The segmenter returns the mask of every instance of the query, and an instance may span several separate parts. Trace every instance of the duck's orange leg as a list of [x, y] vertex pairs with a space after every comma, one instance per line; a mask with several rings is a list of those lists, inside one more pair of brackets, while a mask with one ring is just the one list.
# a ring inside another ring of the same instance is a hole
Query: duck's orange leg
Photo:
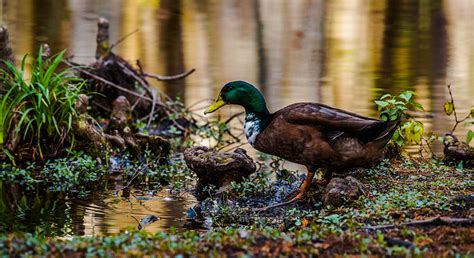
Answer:
[[290, 204], [298, 200], [302, 199], [302, 198], [306, 192], [308, 190], [313, 178], [314, 178], [315, 172], [313, 171], [308, 171], [307, 177], [306, 178], [300, 187], [297, 195], [291, 199], [287, 201], [280, 203], [261, 208], [258, 208], [255, 210], [260, 211], [264, 211], [269, 209], [278, 207]]

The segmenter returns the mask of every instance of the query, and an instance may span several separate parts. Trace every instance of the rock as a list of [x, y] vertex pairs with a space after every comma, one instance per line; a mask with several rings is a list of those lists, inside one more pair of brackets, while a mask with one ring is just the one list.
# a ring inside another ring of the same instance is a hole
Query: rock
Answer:
[[159, 220], [160, 218], [154, 215], [148, 215], [140, 219], [140, 220], [138, 224], [138, 230], [141, 230], [148, 225], [153, 223]]
[[326, 188], [323, 196], [322, 200], [325, 206], [330, 205], [334, 207], [338, 207], [344, 204], [345, 202], [357, 200], [364, 192], [362, 183], [353, 177], [348, 176], [344, 178], [340, 178], [336, 177], [331, 179]]
[[232, 153], [228, 152], [221, 153], [202, 146], [187, 148], [184, 154], [184, 158], [187, 165], [193, 172], [195, 172], [199, 180], [196, 187], [197, 199], [205, 197], [202, 191], [205, 186], [212, 185], [218, 188], [224, 187], [234, 181], [239, 182], [256, 171], [256, 166], [253, 160], [247, 155], [245, 150], [238, 148]]

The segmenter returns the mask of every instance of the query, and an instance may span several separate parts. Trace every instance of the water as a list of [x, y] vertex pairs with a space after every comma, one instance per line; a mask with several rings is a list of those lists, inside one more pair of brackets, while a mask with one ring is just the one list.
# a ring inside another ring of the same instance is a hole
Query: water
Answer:
[[[152, 81], [157, 89], [171, 96], [180, 96], [188, 106], [203, 100], [214, 98], [224, 83], [233, 80], [246, 80], [260, 88], [266, 97], [270, 110], [274, 111], [294, 102], [306, 101], [319, 102], [373, 117], [377, 115], [373, 100], [386, 93], [397, 94], [404, 90], [412, 90], [418, 93], [416, 100], [425, 106], [426, 112], [418, 115], [428, 131], [442, 134], [453, 127], [453, 119], [444, 114], [443, 103], [450, 98], [445, 84], [452, 83], [457, 112], [463, 117], [474, 103], [474, 2], [469, 0], [398, 1], [338, 0], [277, 1], [263, 0], [238, 1], [120, 0], [109, 1], [91, 0], [53, 0], [43, 1], [27, 0], [7, 1], [3, 0], [0, 23], [9, 26], [12, 48], [18, 61], [24, 53], [35, 52], [41, 42], [48, 42], [55, 52], [66, 48], [78, 63], [88, 63], [94, 61], [96, 24], [98, 16], [106, 16], [110, 21], [111, 42], [139, 29], [117, 46], [115, 51], [131, 62], [140, 59], [146, 71], [166, 75], [177, 74], [194, 67], [197, 71], [185, 80], [164, 83]], [[144, 207], [133, 200], [128, 200], [106, 193], [104, 197], [90, 201], [77, 201], [67, 200], [62, 204], [82, 212], [72, 213], [66, 208], [62, 214], [74, 214], [79, 222], [70, 224], [76, 234], [110, 233], [129, 225], [137, 225], [136, 220], [152, 211], [163, 218], [151, 225], [153, 231], [164, 230], [173, 225], [179, 227], [187, 201], [146, 201]], [[236, 106], [220, 110], [221, 117], [227, 117], [242, 110]], [[456, 132], [463, 138], [469, 128], [462, 125]], [[199, 103], [195, 109], [204, 108], [208, 103]], [[435, 145], [435, 151], [440, 153], [442, 146]]]
[[131, 229], [139, 229], [139, 221], [148, 216], [156, 216], [158, 221], [144, 225], [143, 230], [151, 232], [167, 231], [172, 227], [180, 229], [186, 224], [186, 211], [196, 203], [194, 197], [185, 193], [179, 196], [170, 195], [166, 189], [158, 193], [148, 192], [137, 190], [107, 190], [103, 192], [94, 193], [84, 198], [76, 197], [71, 197], [66, 194], [44, 192], [40, 190], [33, 193], [19, 194], [19, 190], [0, 183], [0, 231], [15, 232], [33, 232], [50, 236], [97, 235], [105, 235]]

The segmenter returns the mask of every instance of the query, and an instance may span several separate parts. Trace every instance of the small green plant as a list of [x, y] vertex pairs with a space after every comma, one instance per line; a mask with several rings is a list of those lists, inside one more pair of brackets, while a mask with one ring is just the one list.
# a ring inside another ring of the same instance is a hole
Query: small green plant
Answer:
[[0, 146], [3, 146], [5, 136], [8, 132], [10, 128], [13, 112], [12, 112], [14, 109], [17, 103], [15, 100], [10, 98], [10, 96], [12, 92], [12, 90], [7, 91], [4, 95], [0, 96]]
[[[444, 109], [445, 113], [449, 116], [454, 115], [455, 123], [451, 131], [454, 132], [459, 124], [468, 120], [468, 119], [472, 119], [466, 123], [473, 125], [474, 125], [474, 106], [472, 106], [470, 111], [464, 118], [460, 119], [458, 117], [455, 106], [450, 84], [447, 85], [447, 86], [450, 97], [450, 100], [445, 102], [444, 105]], [[466, 135], [466, 143], [470, 145], [470, 143], [474, 137], [474, 131], [470, 130], [469, 129]]]
[[[71, 69], [59, 70], [59, 65], [62, 61], [65, 50], [49, 59], [44, 59], [41, 47], [39, 52], [31, 67], [31, 76], [26, 79], [26, 65], [27, 55], [23, 58], [20, 68], [15, 67], [11, 62], [3, 61], [7, 68], [0, 70], [0, 82], [6, 92], [0, 92], [0, 109], [2, 113], [0, 117], [0, 142], [3, 146], [6, 135], [13, 129], [16, 137], [21, 137], [33, 150], [33, 155], [38, 154], [43, 159], [43, 149], [48, 143], [50, 150], [62, 145], [72, 127], [72, 121], [76, 114], [74, 105], [84, 84], [83, 80], [72, 75]], [[12, 119], [17, 116], [17, 120]]]
[[380, 99], [375, 101], [376, 104], [380, 112], [380, 118], [384, 121], [390, 121], [401, 120], [401, 123], [399, 127], [395, 132], [391, 140], [394, 145], [399, 148], [412, 143], [420, 144], [424, 130], [424, 126], [421, 122], [417, 120], [410, 114], [406, 111], [411, 109], [424, 111], [422, 105], [414, 100], [415, 93], [412, 91], [405, 91], [396, 97], [390, 94], [383, 95]]

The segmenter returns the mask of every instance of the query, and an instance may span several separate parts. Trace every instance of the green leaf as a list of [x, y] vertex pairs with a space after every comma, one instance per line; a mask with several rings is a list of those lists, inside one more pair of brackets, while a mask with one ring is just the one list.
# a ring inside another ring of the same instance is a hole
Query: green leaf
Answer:
[[471, 108], [470, 114], [471, 118], [474, 118], [474, 106], [472, 107]]
[[389, 105], [389, 103], [385, 101], [375, 100], [377, 101], [374, 101], [377, 105], [379, 109], [380, 110], [385, 107]]
[[412, 104], [414, 108], [419, 110], [424, 111], [424, 109], [422, 105], [419, 103], [416, 102], [412, 103]]
[[471, 141], [474, 137], [474, 131], [470, 130], [467, 132], [466, 143], [469, 144], [470, 144]]
[[445, 112], [448, 116], [452, 114], [454, 110], [454, 104], [452, 102], [448, 101], [446, 102], [445, 102], [444, 106], [444, 110]]
[[380, 96], [380, 100], [382, 100], [386, 98], [391, 97], [391, 94], [387, 94], [383, 95], [381, 98]]
[[404, 92], [399, 95], [400, 97], [401, 98], [405, 100], [407, 101], [405, 102], [409, 102], [413, 95], [413, 92], [411, 91], [406, 91]]

